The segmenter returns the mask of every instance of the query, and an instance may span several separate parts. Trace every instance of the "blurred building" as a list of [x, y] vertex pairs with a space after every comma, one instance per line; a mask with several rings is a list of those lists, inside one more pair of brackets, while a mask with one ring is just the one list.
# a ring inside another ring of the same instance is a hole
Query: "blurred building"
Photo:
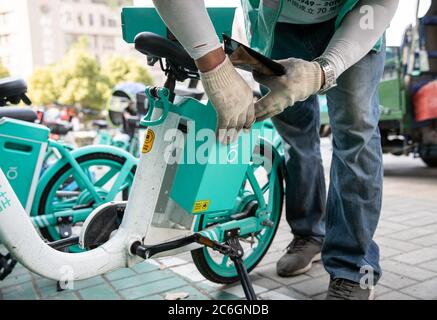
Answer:
[[88, 36], [91, 50], [99, 59], [109, 53], [129, 54], [132, 49], [123, 42], [121, 34], [121, 27], [120, 10], [112, 7], [104, 0], [23, 0], [5, 1], [1, 0], [0, 5], [0, 58], [13, 75], [27, 78], [33, 71], [35, 67], [47, 65], [60, 60], [73, 43], [77, 41], [80, 36], [84, 35]]

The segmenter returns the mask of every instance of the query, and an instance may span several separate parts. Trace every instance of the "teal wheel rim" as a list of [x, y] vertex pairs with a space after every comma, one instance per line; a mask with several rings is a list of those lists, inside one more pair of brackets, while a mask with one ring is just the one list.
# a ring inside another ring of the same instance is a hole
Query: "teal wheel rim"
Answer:
[[[120, 187], [115, 199], [106, 199], [111, 188], [111, 184], [118, 176], [124, 164], [114, 160], [101, 158], [94, 159], [86, 160], [80, 163], [81, 168], [85, 171], [95, 186], [95, 189], [103, 201], [123, 200], [120, 198], [124, 190], [130, 190], [134, 177], [134, 173], [130, 172], [123, 185]], [[66, 197], [60, 197], [59, 192], [78, 184], [76, 179], [73, 175], [74, 169], [70, 168], [57, 178], [56, 182], [51, 187], [42, 210], [46, 214], [52, 214], [88, 204], [93, 199], [89, 191], [78, 186], [74, 191], [77, 195]], [[81, 225], [89, 214], [99, 205], [93, 204], [90, 208], [88, 213], [80, 216], [74, 216], [74, 225], [73, 232], [76, 236], [80, 230]], [[45, 232], [48, 236], [49, 240], [54, 241], [61, 239], [61, 237], [58, 226], [50, 226], [45, 228]], [[71, 252], [83, 252], [78, 246], [69, 247]]]
[[[274, 222], [274, 227], [267, 227], [257, 234], [249, 235], [245, 235], [240, 241], [245, 251], [244, 264], [248, 270], [252, 269], [259, 261], [263, 256], [270, 245], [276, 232], [277, 227], [281, 216], [282, 206], [282, 180], [277, 174], [277, 171], [273, 172], [269, 172], [265, 169], [265, 165], [253, 165], [258, 181], [263, 180], [267, 180], [263, 183], [260, 183], [260, 186], [263, 191], [266, 203], [272, 202], [272, 210], [268, 218]], [[225, 278], [230, 278], [237, 277], [237, 273], [233, 263], [230, 259], [207, 248], [203, 248], [204, 255], [209, 267], [218, 275]], [[257, 199], [246, 182], [241, 189], [235, 212], [241, 212], [247, 204]], [[204, 216], [198, 228], [202, 230], [214, 224], [226, 222], [230, 220], [230, 214], [223, 216]], [[275, 175], [274, 183], [270, 183], [270, 178]], [[259, 172], [260, 170], [264, 171], [265, 178]], [[272, 187], [275, 189], [270, 193]], [[264, 164], [269, 160], [265, 160]]]

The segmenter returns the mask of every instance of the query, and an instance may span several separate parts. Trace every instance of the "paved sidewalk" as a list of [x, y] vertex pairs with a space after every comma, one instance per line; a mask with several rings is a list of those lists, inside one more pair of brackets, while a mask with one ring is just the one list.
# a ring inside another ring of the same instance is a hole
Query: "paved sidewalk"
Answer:
[[[386, 154], [385, 159], [386, 174], [382, 218], [375, 238], [380, 245], [384, 275], [376, 289], [377, 299], [437, 299], [437, 169], [426, 168], [420, 160], [405, 157], [397, 158]], [[0, 284], [0, 299], [95, 299], [106, 300], [129, 299], [164, 299], [168, 293], [189, 293], [188, 299], [238, 299], [244, 296], [241, 287], [236, 285], [230, 287], [217, 285], [205, 280], [196, 270], [189, 254], [184, 254], [177, 257], [143, 263], [132, 269], [125, 269], [85, 281], [76, 282], [74, 290], [61, 293], [57, 293], [55, 282], [40, 278], [21, 267], [17, 268], [9, 278]], [[316, 263], [310, 271], [303, 275], [291, 278], [281, 278], [276, 275], [275, 264], [292, 238], [284, 216], [279, 231], [269, 252], [252, 274], [255, 290], [261, 299], [323, 299], [326, 294], [329, 278], [321, 263]], [[323, 143], [323, 153], [327, 176], [330, 160], [330, 143], [326, 138]]]

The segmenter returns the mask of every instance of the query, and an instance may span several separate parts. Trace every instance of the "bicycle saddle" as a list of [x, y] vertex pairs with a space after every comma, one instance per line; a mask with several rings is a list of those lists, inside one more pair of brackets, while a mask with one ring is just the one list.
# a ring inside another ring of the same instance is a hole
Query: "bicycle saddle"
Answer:
[[30, 100], [26, 96], [27, 89], [27, 85], [23, 80], [16, 78], [5, 78], [0, 80], [0, 106], [6, 104], [7, 100], [8, 101], [13, 104], [18, 104], [21, 100], [25, 103], [29, 105], [31, 104]]
[[191, 57], [181, 45], [175, 42], [150, 32], [142, 32], [136, 36], [135, 41], [135, 49], [140, 52], [150, 57], [157, 58], [164, 58], [171, 62], [188, 70], [194, 72], [198, 71], [197, 67], [194, 61]]
[[38, 118], [37, 112], [29, 108], [16, 108], [7, 107], [3, 108], [0, 108], [0, 119], [4, 118], [8, 118], [25, 121], [26, 122], [35, 122]]

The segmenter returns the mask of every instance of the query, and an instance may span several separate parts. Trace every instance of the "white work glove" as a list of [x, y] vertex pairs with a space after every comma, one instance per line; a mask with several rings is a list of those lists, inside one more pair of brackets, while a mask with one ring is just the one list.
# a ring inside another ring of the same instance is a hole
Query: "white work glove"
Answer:
[[322, 70], [320, 66], [317, 62], [309, 62], [299, 59], [291, 58], [289, 59], [276, 61], [286, 67], [286, 74], [280, 77], [276, 76], [264, 76], [254, 72], [254, 77], [257, 82], [270, 89], [270, 92], [255, 104], [256, 116], [257, 121], [262, 121], [273, 117], [283, 112], [287, 107], [292, 106], [297, 102], [303, 101], [320, 91], [322, 84]]
[[236, 141], [242, 129], [250, 129], [255, 121], [255, 113], [253, 91], [236, 70], [228, 57], [226, 57], [225, 61], [213, 70], [205, 73], [201, 73], [202, 82], [206, 93], [217, 112], [218, 116], [218, 135], [219, 141], [225, 144]]

